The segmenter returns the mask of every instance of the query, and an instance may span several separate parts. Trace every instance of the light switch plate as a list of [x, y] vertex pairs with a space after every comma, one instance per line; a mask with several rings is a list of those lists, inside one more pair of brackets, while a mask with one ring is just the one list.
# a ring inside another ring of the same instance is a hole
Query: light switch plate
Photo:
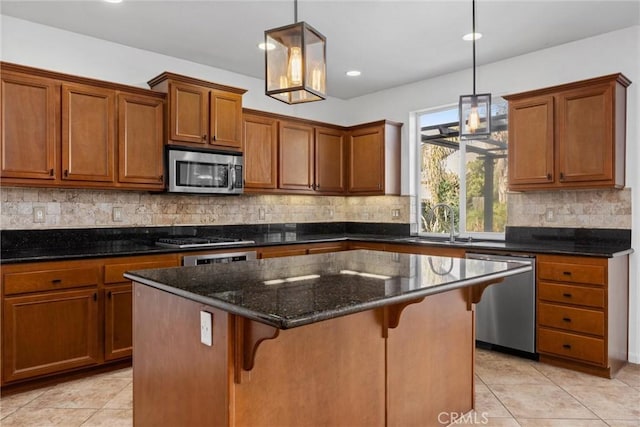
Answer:
[[122, 207], [113, 207], [112, 212], [112, 217], [114, 222], [122, 222], [123, 220], [123, 216]]
[[212, 320], [213, 314], [205, 311], [200, 311], [201, 343], [208, 346], [212, 346]]
[[44, 223], [45, 221], [45, 207], [43, 206], [34, 206], [33, 209], [33, 222], [36, 223]]

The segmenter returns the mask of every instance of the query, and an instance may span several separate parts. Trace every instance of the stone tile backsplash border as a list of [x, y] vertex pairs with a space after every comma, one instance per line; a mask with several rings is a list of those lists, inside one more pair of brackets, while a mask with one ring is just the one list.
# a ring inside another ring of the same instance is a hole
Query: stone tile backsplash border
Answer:
[[[117, 191], [3, 187], [0, 190], [0, 228], [5, 229], [29, 229], [191, 225], [212, 225], [326, 222], [344, 222], [415, 223], [416, 214], [415, 197], [405, 196], [364, 196], [360, 197], [284, 195], [199, 196]], [[508, 193], [508, 226], [541, 227], [610, 228], [631, 229], [631, 189], [618, 190], [593, 190]], [[45, 211], [44, 223], [34, 222], [34, 207], [42, 207]], [[123, 221], [114, 221], [114, 208], [120, 208]]]
[[[0, 191], [0, 225], [2, 229], [33, 229], [99, 227], [194, 225], [215, 225], [357, 221], [372, 222], [409, 223], [410, 207], [409, 196], [379, 196], [357, 197], [289, 195], [259, 195], [245, 194], [238, 196], [209, 196], [162, 194], [117, 191], [2, 187]], [[45, 211], [44, 223], [34, 222], [34, 207], [42, 207]], [[114, 208], [120, 208], [122, 221], [114, 221]], [[393, 211], [398, 211], [399, 216], [393, 217]]]

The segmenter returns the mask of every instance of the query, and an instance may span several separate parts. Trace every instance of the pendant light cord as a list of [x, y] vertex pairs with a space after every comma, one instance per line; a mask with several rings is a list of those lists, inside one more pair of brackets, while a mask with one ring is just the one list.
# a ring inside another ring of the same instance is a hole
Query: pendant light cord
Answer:
[[297, 0], [294, 0], [294, 23], [297, 23], [298, 21], [298, 4]]
[[473, 94], [475, 97], [476, 91], [476, 50], [475, 46], [476, 42], [476, 38], [475, 13], [476, 9], [475, 8], [475, 0], [472, 0], [472, 40], [473, 62]]

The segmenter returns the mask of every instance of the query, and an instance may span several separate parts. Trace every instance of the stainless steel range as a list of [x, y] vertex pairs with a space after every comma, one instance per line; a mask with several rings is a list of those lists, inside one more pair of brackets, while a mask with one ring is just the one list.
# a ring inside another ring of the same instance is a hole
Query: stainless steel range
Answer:
[[156, 241], [156, 245], [159, 246], [171, 248], [194, 248], [217, 247], [221, 247], [254, 244], [254, 240], [245, 240], [237, 238], [209, 237], [177, 236], [175, 237], [170, 237], [160, 238]]

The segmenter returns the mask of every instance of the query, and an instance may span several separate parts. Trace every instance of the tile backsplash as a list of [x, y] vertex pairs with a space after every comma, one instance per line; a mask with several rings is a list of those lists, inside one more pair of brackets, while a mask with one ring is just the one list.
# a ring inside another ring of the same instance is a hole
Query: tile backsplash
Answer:
[[[363, 197], [280, 195], [202, 196], [95, 190], [51, 189], [1, 187], [0, 192], [0, 229], [30, 229], [189, 225], [213, 225], [324, 222], [344, 222], [415, 223], [415, 198], [408, 196], [369, 196]], [[508, 193], [508, 226], [538, 227], [610, 228], [631, 229], [631, 189], [618, 190], [593, 190]], [[34, 208], [44, 208], [44, 222], [34, 222]], [[114, 221], [114, 207], [121, 211], [121, 221]]]
[[[94, 227], [158, 226], [181, 225], [216, 225], [303, 222], [335, 222], [351, 221], [409, 223], [410, 207], [409, 196], [373, 196], [363, 197], [276, 195], [206, 196], [162, 194], [117, 191], [2, 187], [0, 191], [0, 228], [5, 229], [34, 229]], [[44, 208], [44, 222], [34, 222], [34, 208]], [[114, 208], [120, 211], [120, 221], [115, 221]]]
[[631, 189], [627, 188], [622, 190], [588, 190], [508, 193], [508, 217], [507, 226], [548, 227], [599, 228], [632, 229], [632, 212]]

